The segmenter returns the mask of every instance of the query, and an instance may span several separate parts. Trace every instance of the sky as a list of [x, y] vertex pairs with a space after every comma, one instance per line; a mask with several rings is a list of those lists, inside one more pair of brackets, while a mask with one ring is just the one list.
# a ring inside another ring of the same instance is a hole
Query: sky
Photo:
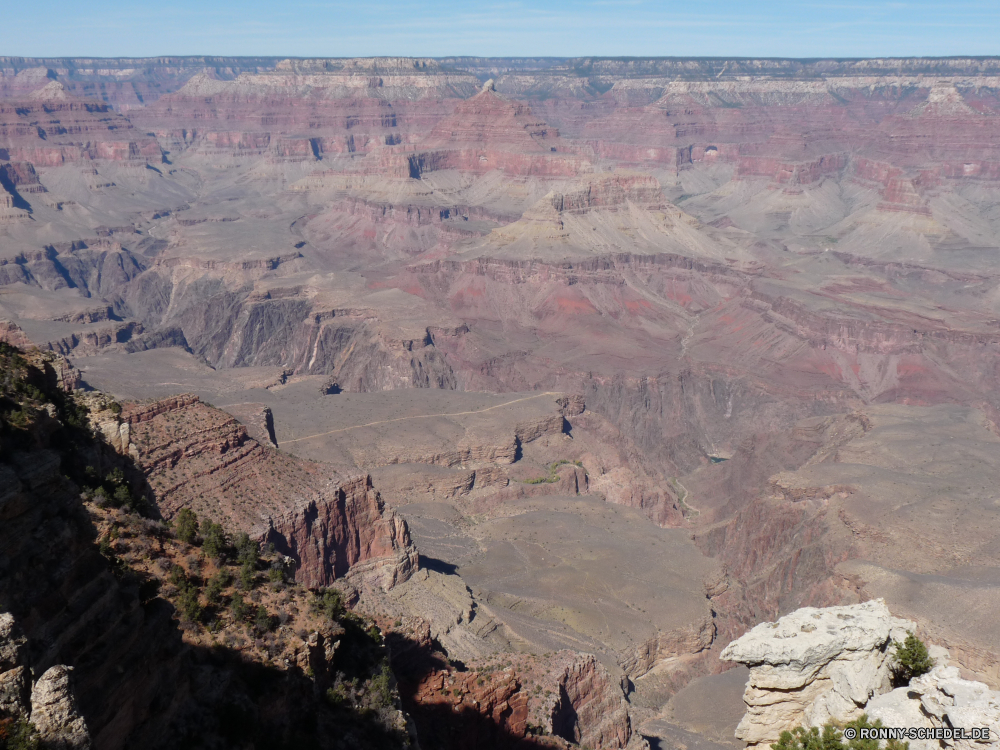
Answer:
[[451, 0], [345, 2], [320, 0], [15, 0], [4, 0], [0, 56], [64, 56], [253, 55], [290, 57], [409, 56], [673, 56], [836, 57], [1000, 55], [1000, 0], [873, 2], [843, 0], [574, 0], [475, 2]]

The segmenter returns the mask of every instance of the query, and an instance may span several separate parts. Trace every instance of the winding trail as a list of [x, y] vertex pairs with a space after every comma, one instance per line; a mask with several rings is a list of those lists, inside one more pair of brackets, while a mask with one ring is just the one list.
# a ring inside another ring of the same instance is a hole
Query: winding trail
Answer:
[[699, 516], [701, 515], [702, 511], [691, 504], [689, 501], [691, 494], [689, 490], [682, 484], [678, 478], [674, 478], [673, 483], [684, 492], [684, 496], [680, 498], [680, 502], [689, 509], [695, 512]]
[[294, 443], [364, 427], [368, 427], [418, 419], [480, 414], [522, 402], [542, 397], [559, 395], [563, 392], [544, 392], [480, 409], [476, 409], [458, 412], [419, 415], [390, 419], [355, 425], [293, 439], [279, 441], [282, 446], [290, 443]]

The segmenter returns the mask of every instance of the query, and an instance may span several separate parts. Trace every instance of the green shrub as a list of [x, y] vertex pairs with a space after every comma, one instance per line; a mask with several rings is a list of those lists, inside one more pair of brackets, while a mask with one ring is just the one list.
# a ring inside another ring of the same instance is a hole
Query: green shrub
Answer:
[[238, 584], [241, 589], [245, 591], [249, 591], [253, 589], [256, 581], [256, 567], [254, 563], [247, 561], [241, 565], [238, 578]]
[[188, 508], [182, 508], [178, 513], [175, 524], [175, 532], [178, 539], [188, 544], [192, 544], [196, 541], [198, 528], [198, 520], [196, 514]]
[[259, 555], [259, 544], [250, 538], [247, 533], [241, 532], [235, 539], [234, 544], [237, 560], [242, 566], [248, 562], [256, 566]]
[[23, 718], [0, 718], [0, 750], [41, 750], [41, 741], [35, 726]]
[[[370, 679], [369, 690], [374, 703], [378, 706], [383, 707], [391, 707], [393, 704], [393, 694], [391, 684], [391, 671], [387, 661], [382, 664], [381, 671]], [[456, 688], [456, 694], [461, 692]]]
[[220, 600], [222, 591], [230, 584], [231, 577], [227, 570], [222, 569], [209, 580], [205, 590], [206, 599], [212, 604], [216, 603]]
[[213, 559], [219, 559], [224, 553], [227, 547], [227, 536], [222, 525], [206, 519], [201, 525], [202, 549], [206, 556]]
[[[827, 723], [821, 730], [815, 727], [808, 729], [799, 726], [790, 731], [782, 732], [777, 743], [771, 745], [772, 750], [879, 750], [879, 741], [872, 739], [861, 739], [859, 731], [853, 740], [844, 741], [842, 731], [831, 723]], [[844, 728], [850, 727], [856, 730], [867, 728], [879, 728], [883, 726], [881, 721], [877, 720], [873, 723], [869, 721], [866, 714], [846, 724]], [[884, 750], [908, 750], [909, 743], [896, 740], [887, 740]]]
[[334, 621], [338, 620], [344, 613], [344, 609], [340, 592], [335, 589], [324, 589], [313, 601], [313, 610], [324, 616], [329, 620]]
[[195, 623], [200, 620], [202, 613], [202, 609], [198, 599], [198, 589], [190, 584], [186, 584], [180, 591], [178, 598], [178, 608], [185, 620]]
[[911, 679], [927, 673], [934, 667], [934, 660], [930, 658], [926, 645], [910, 631], [902, 644], [895, 643], [894, 655], [896, 662], [896, 675], [901, 683], [908, 684]]
[[249, 612], [249, 607], [240, 593], [234, 593], [231, 601], [230, 606], [234, 619], [239, 622], [245, 621], [246, 618]]
[[268, 632], [274, 628], [274, 619], [263, 605], [260, 605], [256, 610], [254, 617], [254, 628], [260, 633]]
[[128, 487], [125, 484], [117, 486], [112, 496], [112, 507], [120, 507], [124, 506], [130, 508], [134, 506], [134, 502]]

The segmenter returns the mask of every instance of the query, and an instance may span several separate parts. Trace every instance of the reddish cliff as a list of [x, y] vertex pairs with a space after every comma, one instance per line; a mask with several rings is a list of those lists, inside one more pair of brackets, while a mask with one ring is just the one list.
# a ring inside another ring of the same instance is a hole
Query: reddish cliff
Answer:
[[230, 416], [203, 403], [195, 396], [181, 396], [146, 404], [128, 404], [118, 418], [105, 410], [97, 417], [100, 428], [119, 451], [130, 453], [145, 473], [162, 514], [171, 519], [181, 507], [190, 507], [200, 516], [216, 519], [229, 528], [249, 531], [256, 538], [274, 543], [277, 549], [297, 561], [296, 579], [310, 587], [321, 587], [350, 573], [366, 584], [387, 588], [408, 578], [416, 568], [417, 557], [404, 521], [383, 503], [367, 477], [335, 478], [331, 468], [291, 457], [260, 445], [248, 436], [245, 428]]
[[106, 104], [69, 97], [59, 83], [53, 82], [24, 100], [6, 100], [0, 103], [0, 158], [30, 162], [35, 166], [55, 166], [74, 161], [103, 159], [119, 161], [131, 160], [161, 162], [162, 154], [156, 140], [136, 130], [128, 120], [115, 112]]

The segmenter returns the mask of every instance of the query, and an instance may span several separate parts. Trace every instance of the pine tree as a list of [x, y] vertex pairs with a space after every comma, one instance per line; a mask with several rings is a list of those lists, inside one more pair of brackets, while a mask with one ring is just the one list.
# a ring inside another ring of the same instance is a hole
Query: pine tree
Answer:
[[929, 672], [934, 667], [934, 660], [930, 658], [926, 645], [909, 630], [903, 644], [896, 643], [894, 654], [897, 663], [896, 670], [899, 680], [905, 684], [909, 683], [914, 677], [918, 677]]

